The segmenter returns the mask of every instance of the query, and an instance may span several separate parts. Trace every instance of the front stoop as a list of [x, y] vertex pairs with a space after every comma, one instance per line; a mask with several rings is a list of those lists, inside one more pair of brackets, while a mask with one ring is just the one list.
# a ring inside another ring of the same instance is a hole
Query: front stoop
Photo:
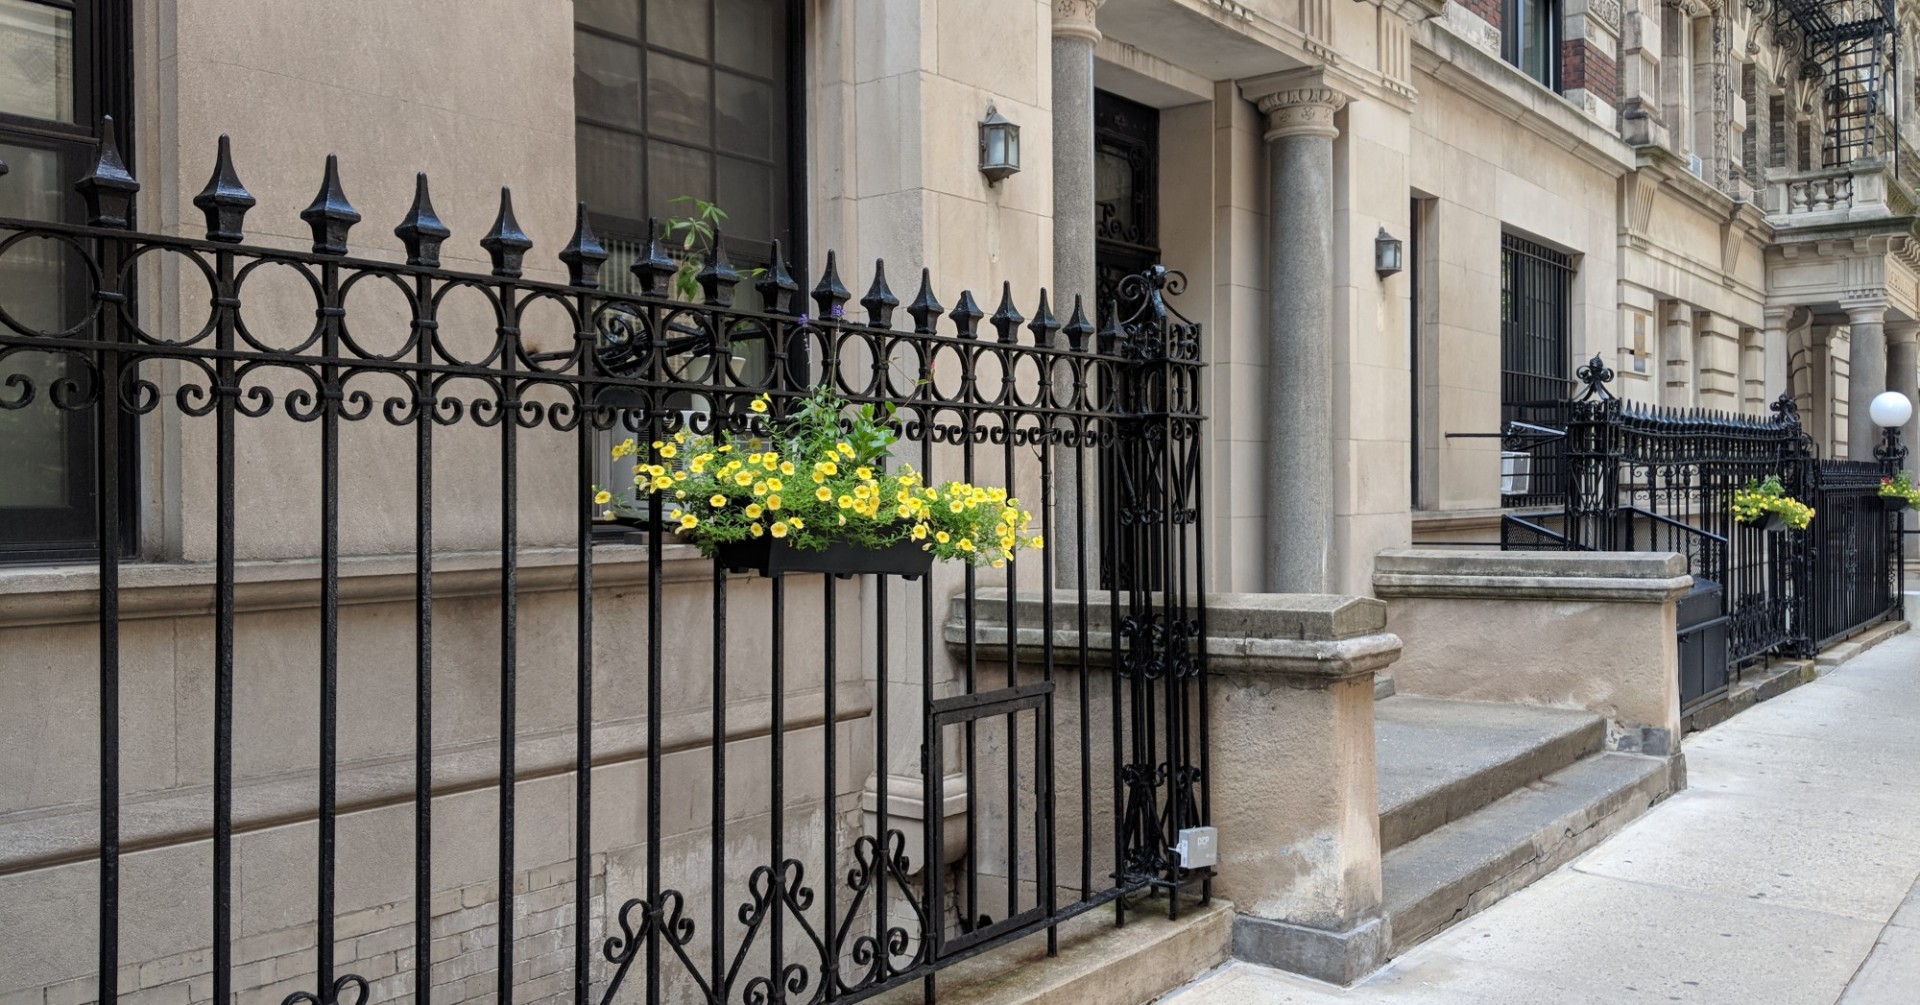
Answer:
[[[940, 1005], [1141, 1005], [1191, 981], [1227, 959], [1234, 910], [1232, 905], [1215, 897], [1210, 904], [1184, 906], [1178, 921], [1167, 919], [1165, 901], [1153, 900], [1130, 912], [1124, 927], [1114, 927], [1112, 907], [1097, 908], [1060, 926], [1058, 955], [1049, 959], [1044, 931], [940, 971], [934, 995]], [[872, 1000], [886, 1005], [922, 1002], [922, 987], [918, 983], [892, 990]]]
[[1531, 783], [1472, 814], [1426, 834], [1384, 855], [1382, 868], [1385, 909], [1391, 928], [1390, 956], [1396, 956], [1448, 926], [1482, 910], [1554, 870], [1617, 831], [1682, 785], [1683, 760], [1630, 754], [1595, 754]]

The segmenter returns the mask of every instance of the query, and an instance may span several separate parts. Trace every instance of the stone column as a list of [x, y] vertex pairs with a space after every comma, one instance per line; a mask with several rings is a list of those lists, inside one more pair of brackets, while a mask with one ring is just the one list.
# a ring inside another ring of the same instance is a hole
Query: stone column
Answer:
[[1886, 309], [1884, 303], [1848, 304], [1847, 311], [1850, 327], [1848, 455], [1851, 459], [1870, 460], [1881, 433], [1872, 421], [1869, 407], [1872, 399], [1888, 387], [1888, 359], [1884, 322]]
[[1670, 407], [1687, 408], [1694, 406], [1693, 367], [1693, 336], [1692, 313], [1686, 304], [1675, 301], [1662, 302], [1660, 361], [1661, 369], [1660, 404]]
[[1920, 321], [1892, 321], [1886, 324], [1888, 347], [1888, 389], [1900, 392], [1916, 405], [1915, 411], [1902, 431], [1903, 442], [1910, 452], [1906, 470], [1913, 471], [1916, 461], [1920, 461]]
[[1789, 390], [1789, 370], [1790, 350], [1787, 328], [1793, 308], [1769, 306], [1764, 309], [1763, 346], [1764, 356], [1764, 386], [1765, 402], [1768, 406]]
[[1762, 415], [1766, 413], [1765, 346], [1761, 330], [1750, 328], [1740, 328], [1740, 411], [1752, 415]]
[[1269, 215], [1267, 248], [1269, 289], [1268, 324], [1266, 589], [1271, 592], [1320, 593], [1328, 589], [1334, 497], [1332, 456], [1333, 354], [1334, 201], [1333, 142], [1339, 133], [1334, 118], [1347, 99], [1325, 86], [1286, 87], [1258, 98], [1258, 109], [1267, 116]]
[[[1074, 295], [1082, 296], [1089, 319], [1097, 322], [1095, 259], [1094, 126], [1093, 96], [1094, 48], [1101, 35], [1095, 24], [1095, 13], [1102, 0], [1052, 0], [1053, 34], [1051, 45], [1053, 156], [1053, 235], [1055, 308], [1064, 320], [1072, 308]], [[1081, 557], [1073, 522], [1096, 519], [1097, 490], [1090, 482], [1093, 472], [1080, 475], [1077, 452], [1067, 449], [1056, 453], [1054, 499], [1056, 532], [1047, 544], [1054, 550], [1055, 582], [1062, 587], [1078, 588]], [[1088, 478], [1086, 512], [1082, 513], [1077, 478]], [[1097, 556], [1087, 555], [1085, 562], [1090, 575], [1097, 575]], [[1058, 388], [1058, 393], [1071, 394], [1071, 386]], [[1098, 546], [1090, 536], [1089, 551]]]

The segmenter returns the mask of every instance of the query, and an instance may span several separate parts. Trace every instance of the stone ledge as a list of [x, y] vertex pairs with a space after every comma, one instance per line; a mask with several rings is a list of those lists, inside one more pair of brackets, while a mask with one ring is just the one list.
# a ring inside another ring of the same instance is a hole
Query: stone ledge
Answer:
[[1341, 986], [1349, 986], [1377, 969], [1387, 958], [1388, 930], [1379, 918], [1372, 918], [1343, 933], [1241, 914], [1233, 920], [1233, 956], [1238, 959], [1299, 974]]
[[1374, 588], [1380, 597], [1479, 598], [1538, 600], [1593, 600], [1629, 603], [1665, 603], [1676, 599], [1692, 588], [1684, 557], [1674, 553], [1600, 552], [1528, 552], [1468, 551], [1412, 548], [1383, 550], [1375, 558]]
[[[1352, 596], [1295, 594], [1220, 594], [1206, 594], [1207, 655], [1212, 670], [1273, 673], [1333, 680], [1370, 672], [1390, 665], [1400, 652], [1399, 638], [1385, 632], [1386, 608], [1382, 601]], [[977, 591], [970, 632], [964, 595], [951, 600], [943, 634], [950, 648], [963, 649], [971, 638], [977, 656], [991, 659], [1004, 654], [1010, 637], [1005, 588], [982, 588]], [[1037, 593], [1020, 593], [1014, 603], [1013, 647], [1020, 662], [1040, 662], [1046, 658], [1045, 597]], [[1082, 639], [1078, 591], [1058, 590], [1053, 597], [1052, 653], [1057, 668], [1078, 663]], [[1112, 595], [1099, 593], [1086, 607], [1086, 664], [1111, 667], [1118, 642], [1112, 630]]]

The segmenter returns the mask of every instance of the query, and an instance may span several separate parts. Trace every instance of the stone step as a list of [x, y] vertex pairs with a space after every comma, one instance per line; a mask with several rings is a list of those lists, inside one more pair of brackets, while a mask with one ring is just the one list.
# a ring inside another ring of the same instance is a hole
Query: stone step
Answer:
[[1466, 702], [1398, 695], [1375, 701], [1375, 719], [1382, 851], [1391, 851], [1602, 749], [1605, 738], [1605, 721], [1590, 713], [1503, 703]]
[[[1114, 926], [1112, 906], [1096, 908], [1059, 926], [1058, 955], [1049, 958], [1044, 931], [942, 969], [936, 979], [935, 996], [940, 1005], [1141, 1005], [1191, 981], [1228, 958], [1234, 908], [1216, 897], [1209, 905], [1184, 904], [1178, 920], [1167, 919], [1165, 900], [1153, 899], [1128, 912], [1124, 927]], [[870, 998], [877, 1005], [919, 1005], [924, 1001], [922, 985], [916, 982]]]
[[1390, 934], [1389, 956], [1396, 956], [1439, 931], [1521, 889], [1607, 837], [1675, 790], [1684, 769], [1680, 760], [1619, 753], [1590, 755], [1462, 819], [1437, 829], [1385, 855], [1382, 864], [1383, 893]]

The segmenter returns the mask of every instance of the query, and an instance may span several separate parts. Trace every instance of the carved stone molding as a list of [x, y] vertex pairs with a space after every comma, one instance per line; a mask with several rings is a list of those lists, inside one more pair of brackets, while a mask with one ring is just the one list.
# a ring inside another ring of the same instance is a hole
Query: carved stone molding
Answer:
[[1587, 12], [1590, 18], [1598, 21], [1617, 35], [1621, 32], [1622, 25], [1622, 12], [1620, 0], [1587, 0]]
[[1330, 88], [1295, 88], [1276, 92], [1259, 98], [1257, 107], [1267, 118], [1266, 141], [1296, 135], [1316, 135], [1331, 138], [1339, 135], [1334, 116], [1346, 103], [1346, 96]]
[[1096, 12], [1103, 0], [1052, 0], [1052, 32], [1054, 37], [1081, 38], [1096, 44], [1102, 36], [1095, 23]]

